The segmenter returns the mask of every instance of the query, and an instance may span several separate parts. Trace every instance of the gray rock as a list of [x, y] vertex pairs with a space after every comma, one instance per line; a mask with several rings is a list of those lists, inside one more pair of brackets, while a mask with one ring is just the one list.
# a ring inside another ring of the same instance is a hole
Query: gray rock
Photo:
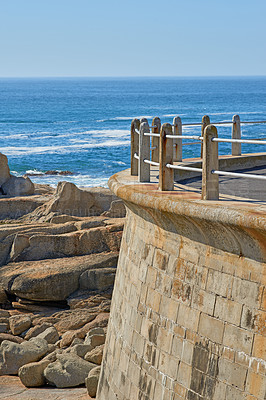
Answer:
[[18, 177], [11, 175], [9, 179], [3, 184], [2, 185], [2, 189], [7, 196], [19, 196], [30, 195], [34, 194], [34, 185], [31, 180], [27, 177], [26, 178], [22, 177]]
[[32, 338], [32, 337], [36, 337], [47, 329], [53, 326], [51, 323], [45, 322], [44, 323], [37, 325], [29, 329], [25, 336], [25, 340], [28, 340]]
[[90, 371], [88, 376], [85, 380], [85, 383], [89, 396], [94, 397], [96, 397], [98, 383], [101, 369], [101, 367], [95, 367]]
[[48, 345], [45, 339], [32, 338], [28, 341], [26, 341], [20, 344], [14, 343], [6, 340], [1, 343], [0, 350], [0, 375], [16, 375], [20, 367], [28, 363], [40, 360], [48, 351]]
[[25, 315], [14, 315], [16, 316], [11, 316], [9, 319], [10, 329], [13, 335], [19, 335], [23, 332], [30, 328], [31, 324], [31, 318]]
[[8, 164], [8, 160], [6, 156], [4, 154], [0, 153], [0, 186], [2, 186], [10, 177], [10, 172]]
[[116, 268], [103, 268], [101, 269], [96, 269], [88, 270], [81, 274], [81, 275], [79, 279], [80, 285], [79, 285], [81, 289], [94, 290], [103, 290], [113, 286], [115, 278], [116, 270]]
[[8, 324], [3, 322], [0, 322], [0, 333], [6, 333], [8, 330]]
[[74, 354], [82, 358], [84, 358], [85, 354], [89, 351], [91, 346], [90, 345], [82, 344], [77, 344], [73, 346], [72, 346], [67, 349], [69, 353]]
[[45, 339], [49, 344], [53, 344], [57, 342], [59, 339], [59, 335], [55, 327], [53, 326], [48, 328], [37, 336], [39, 338]]
[[92, 336], [97, 334], [104, 335], [105, 335], [105, 329], [101, 327], [95, 327], [97, 328], [90, 329], [86, 336], [86, 338], [88, 338]]
[[96, 347], [101, 345], [105, 343], [106, 336], [104, 335], [99, 334], [95, 334], [91, 336], [89, 336], [87, 335], [84, 341], [84, 344], [89, 345], [90, 348], [87, 350], [90, 351]]
[[45, 383], [44, 371], [47, 366], [52, 362], [48, 360], [42, 360], [38, 362], [29, 363], [21, 367], [18, 371], [18, 375], [23, 385], [27, 387], [36, 387], [43, 386]]
[[48, 383], [59, 388], [80, 386], [78, 385], [84, 384], [85, 380], [89, 373], [95, 366], [94, 364], [85, 361], [76, 355], [67, 353], [62, 354], [56, 354], [57, 359], [56, 361], [48, 365], [44, 371], [44, 376]]
[[104, 345], [101, 345], [96, 347], [87, 353], [86, 354], [84, 357], [85, 360], [89, 362], [91, 362], [95, 364], [100, 365], [102, 362], [104, 347]]
[[102, 215], [113, 218], [124, 218], [126, 215], [126, 209], [124, 204], [122, 200], [114, 200], [112, 202], [109, 210], [104, 212]]
[[0, 344], [5, 340], [10, 341], [15, 343], [19, 343], [19, 344], [24, 342], [24, 339], [18, 336], [14, 336], [10, 334], [6, 333], [0, 333]]

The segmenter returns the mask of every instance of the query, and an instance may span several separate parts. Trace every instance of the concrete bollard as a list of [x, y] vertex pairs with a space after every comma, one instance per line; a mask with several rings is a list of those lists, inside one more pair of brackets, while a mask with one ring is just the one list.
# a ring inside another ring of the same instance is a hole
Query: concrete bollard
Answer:
[[[210, 125], [210, 119], [208, 115], [204, 115], [202, 118], [201, 133], [202, 138], [204, 135], [205, 128], [209, 125]], [[201, 142], [201, 159], [203, 156], [203, 142]]]
[[[156, 148], [157, 149], [152, 149], [152, 158], [151, 156], [152, 161], [159, 162], [159, 152], [160, 138], [158, 137], [152, 137], [152, 147]], [[155, 117], [152, 121], [152, 126], [157, 126], [152, 128], [152, 133], [155, 133], [160, 134], [161, 126], [161, 121], [159, 117]]]
[[139, 178], [139, 182], [150, 182], [150, 164], [144, 163], [144, 159], [150, 160], [150, 136], [143, 135], [146, 133], [150, 133], [149, 125], [148, 122], [142, 122], [140, 126], [139, 143], [139, 157], [138, 164]]
[[[173, 161], [176, 161], [181, 162], [182, 160], [182, 139], [173, 139], [173, 143], [174, 147], [173, 152]], [[176, 135], [182, 135], [182, 122], [180, 117], [175, 117], [173, 120], [173, 134]]]
[[217, 138], [218, 136], [216, 127], [213, 125], [208, 125], [204, 131], [203, 149], [202, 172], [202, 200], [219, 200], [219, 176], [212, 174], [212, 170], [219, 170], [218, 153], [218, 142], [213, 142], [211, 138]]
[[173, 190], [174, 184], [174, 173], [173, 169], [167, 168], [165, 164], [173, 164], [173, 139], [166, 139], [166, 135], [173, 135], [171, 123], [166, 123], [162, 125], [160, 135], [160, 147], [159, 170], [159, 185], [158, 189], [161, 191], [168, 191]]
[[133, 176], [137, 176], [138, 174], [138, 161], [134, 156], [135, 153], [139, 154], [139, 136], [136, 130], [139, 130], [140, 124], [140, 123], [139, 119], [133, 119], [131, 123], [131, 175]]
[[[241, 130], [240, 119], [239, 115], [235, 115], [233, 116], [232, 133], [232, 139], [241, 139]], [[237, 156], [241, 155], [241, 143], [232, 143], [232, 154], [233, 156]]]

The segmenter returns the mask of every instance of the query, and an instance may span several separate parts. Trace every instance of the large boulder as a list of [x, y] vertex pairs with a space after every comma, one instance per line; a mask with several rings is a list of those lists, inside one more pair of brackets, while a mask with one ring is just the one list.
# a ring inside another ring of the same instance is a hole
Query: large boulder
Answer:
[[27, 177], [26, 178], [22, 177], [18, 177], [11, 175], [9, 179], [4, 183], [2, 184], [2, 188], [3, 194], [4, 194], [8, 196], [21, 196], [30, 195], [34, 194], [34, 185], [31, 180]]
[[95, 366], [95, 365], [84, 360], [76, 355], [67, 353], [66, 353], [56, 355], [57, 359], [55, 362], [49, 364], [44, 371], [45, 378], [50, 385], [55, 386], [59, 388], [80, 386], [78, 385], [84, 384], [85, 380], [89, 373]]
[[59, 339], [59, 335], [55, 327], [53, 326], [51, 326], [37, 336], [37, 338], [41, 338], [46, 340], [48, 343], [49, 344], [55, 344]]
[[20, 367], [28, 363], [40, 360], [48, 351], [48, 343], [43, 339], [34, 338], [19, 344], [5, 340], [1, 343], [0, 350], [0, 375], [16, 375]]
[[118, 198], [112, 194], [109, 189], [97, 187], [99, 188], [80, 189], [73, 183], [63, 181], [58, 183], [56, 192], [53, 198], [48, 202], [34, 211], [31, 218], [37, 219], [41, 217], [47, 216], [52, 213], [62, 214], [80, 217], [85, 217], [99, 215], [105, 211], [109, 210], [111, 204], [113, 200]]
[[96, 397], [98, 383], [100, 374], [101, 368], [100, 366], [97, 366], [90, 371], [87, 378], [85, 379], [85, 383], [89, 396], [94, 397], [92, 398]]
[[79, 289], [79, 279], [81, 274], [86, 270], [110, 267], [115, 267], [117, 262], [118, 253], [105, 253], [93, 254], [85, 256], [54, 259], [50, 260], [28, 261], [17, 263], [11, 263], [0, 268], [0, 280], [3, 287], [6, 291], [19, 297], [36, 301], [60, 301], [64, 300], [72, 293]]
[[[10, 172], [8, 164], [8, 160], [7, 158], [4, 154], [0, 153], [0, 188], [10, 177]], [[0, 193], [1, 195], [1, 191]]]
[[81, 289], [93, 290], [104, 290], [112, 286], [113, 286], [115, 278], [116, 272], [116, 268], [104, 268], [102, 269], [96, 269], [88, 270], [81, 274], [80, 279], [79, 277], [80, 284], [81, 285], [79, 285]]
[[29, 316], [25, 315], [14, 315], [9, 318], [10, 329], [13, 335], [19, 335], [23, 332], [30, 328], [31, 324], [31, 319]]
[[39, 324], [29, 329], [24, 338], [26, 340], [28, 340], [34, 337], [36, 337], [40, 334], [45, 331], [49, 328], [53, 326], [51, 323], [50, 323], [44, 322], [46, 323]]
[[27, 364], [22, 366], [18, 371], [18, 375], [20, 379], [24, 386], [29, 387], [36, 387], [43, 386], [45, 383], [44, 371], [47, 366], [51, 363], [51, 361], [47, 359], [48, 360], [42, 360], [38, 362], [29, 363]]
[[96, 347], [85, 354], [84, 359], [89, 362], [91, 362], [98, 365], [101, 365], [102, 361], [104, 348], [104, 344], [101, 345]]

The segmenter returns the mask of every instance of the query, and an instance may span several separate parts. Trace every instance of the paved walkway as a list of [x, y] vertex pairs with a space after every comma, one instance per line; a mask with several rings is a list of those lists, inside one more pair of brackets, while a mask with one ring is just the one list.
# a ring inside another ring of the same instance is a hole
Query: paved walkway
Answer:
[[[219, 188], [220, 194], [246, 198], [251, 199], [262, 201], [266, 201], [266, 180], [262, 180], [245, 178], [240, 178], [220, 176], [219, 179]], [[193, 178], [180, 181], [178, 182], [181, 184], [187, 185], [197, 189], [201, 190], [201, 177], [199, 178]], [[266, 175], [266, 167], [257, 167], [255, 168], [235, 171], [238, 173], [257, 174]]]
[[50, 387], [34, 388], [26, 388], [20, 381], [19, 377], [15, 376], [0, 376], [0, 400], [88, 400], [92, 398], [87, 394], [87, 391], [85, 387], [74, 388], [70, 389], [59, 389]]

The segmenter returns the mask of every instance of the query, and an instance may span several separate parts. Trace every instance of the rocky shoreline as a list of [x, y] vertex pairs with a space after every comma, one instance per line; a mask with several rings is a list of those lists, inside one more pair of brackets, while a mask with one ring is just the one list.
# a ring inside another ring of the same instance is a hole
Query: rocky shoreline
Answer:
[[[8, 398], [12, 398], [8, 386], [8, 379], [19, 386], [23, 384], [25, 388], [44, 388], [49, 397], [49, 391], [64, 390], [63, 398], [68, 398], [67, 391], [79, 390], [86, 385], [88, 395], [81, 391], [76, 398], [83, 398], [95, 397], [102, 358], [110, 309], [112, 292], [125, 215], [125, 206], [108, 189], [102, 188], [80, 189], [70, 182], [60, 182], [55, 190], [46, 185], [33, 185], [29, 178], [20, 178], [19, 189], [11, 187], [9, 195], [3, 188], [0, 197], [0, 384]], [[38, 389], [29, 389], [29, 397], [23, 392], [21, 399], [32, 398], [30, 392], [34, 390], [34, 398], [38, 398]], [[30, 194], [20, 190], [23, 186], [21, 179], [31, 186]], [[10, 181], [10, 176], [3, 167], [4, 173], [0, 179]], [[0, 164], [7, 166], [7, 159], [0, 153]], [[14, 379], [17, 374], [20, 382]], [[16, 399], [20, 399], [17, 391]], [[0, 399], [4, 399], [1, 394], [0, 388]]]

